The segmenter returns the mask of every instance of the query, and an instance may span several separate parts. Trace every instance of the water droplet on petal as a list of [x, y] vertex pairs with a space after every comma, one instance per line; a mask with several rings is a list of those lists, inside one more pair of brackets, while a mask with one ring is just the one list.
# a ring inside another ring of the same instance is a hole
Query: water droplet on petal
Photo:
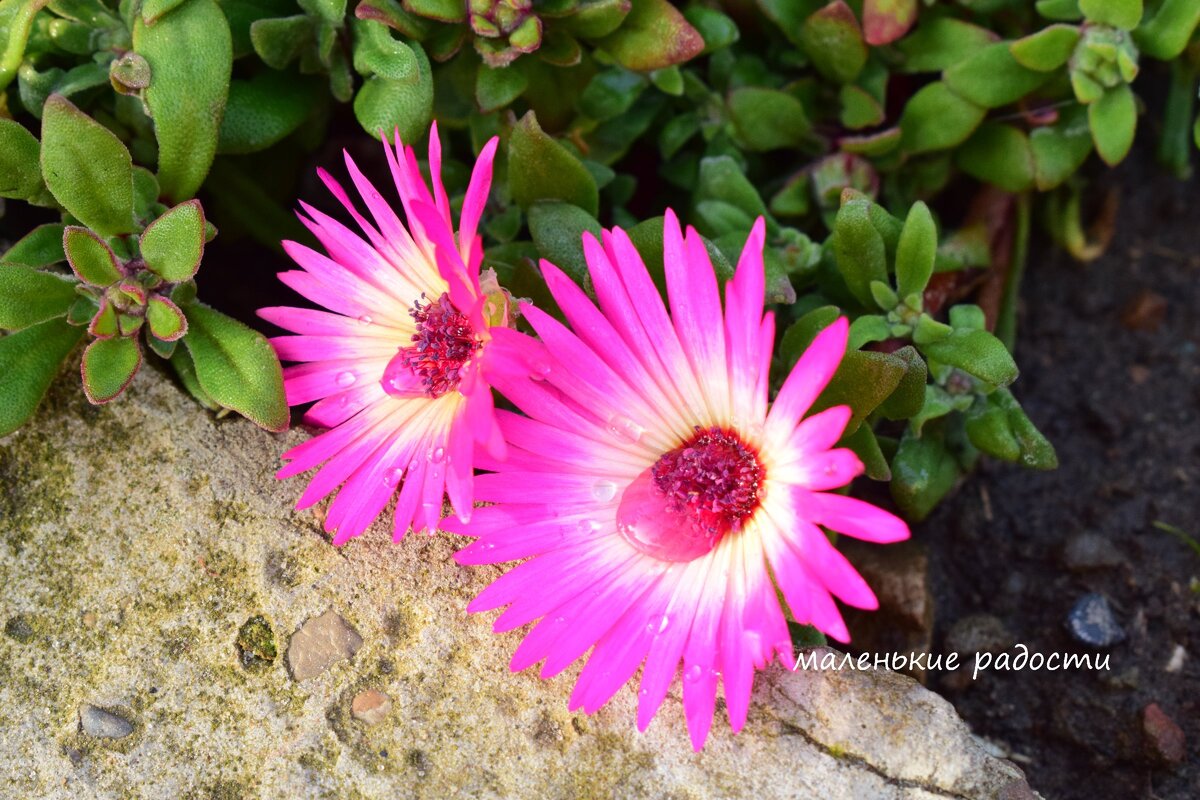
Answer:
[[597, 500], [603, 502], [607, 502], [611, 500], [616, 496], [617, 486], [612, 480], [603, 479], [595, 482], [592, 488], [592, 496]]
[[373, 324], [373, 319], [368, 315], [362, 315], [357, 318], [359, 323], [365, 326]]
[[347, 370], [339, 373], [336, 377], [336, 383], [341, 387], [346, 388], [354, 384], [358, 377], [351, 371]]
[[700, 680], [704, 673], [704, 669], [698, 665], [693, 665], [688, 667], [684, 676], [686, 681], [694, 683]]
[[585, 536], [589, 536], [599, 530], [600, 524], [596, 521], [592, 519], [583, 519], [578, 522], [577, 528], [580, 534]]
[[704, 555], [712, 550], [726, 531], [706, 526], [684, 510], [673, 510], [666, 496], [656, 485], [651, 467], [638, 476], [623, 492], [616, 515], [617, 529], [629, 544], [639, 551], [662, 561], [675, 562], [687, 562]]
[[536, 381], [540, 381], [545, 380], [552, 370], [550, 364], [544, 361], [536, 361], [531, 366], [530, 378]]
[[669, 616], [665, 615], [659, 621], [656, 633], [661, 634], [668, 628], [670, 624], [670, 620]]
[[439, 446], [429, 450], [428, 455], [428, 460], [433, 463], [441, 463], [445, 457], [445, 451], [443, 447]]
[[395, 468], [386, 472], [384, 478], [385, 483], [390, 487], [394, 487], [399, 484], [404, 474], [404, 470], [400, 468]]
[[645, 428], [626, 416], [618, 414], [610, 418], [607, 427], [608, 432], [622, 440], [636, 443], [640, 441], [645, 432]]

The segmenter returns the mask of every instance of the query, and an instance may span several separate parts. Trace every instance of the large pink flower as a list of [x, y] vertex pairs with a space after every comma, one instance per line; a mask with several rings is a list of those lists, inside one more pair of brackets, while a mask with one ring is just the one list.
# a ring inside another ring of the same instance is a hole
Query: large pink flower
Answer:
[[845, 485], [864, 469], [852, 451], [835, 447], [852, 413], [844, 405], [804, 417], [835, 371], [847, 346], [847, 321], [840, 319], [817, 336], [768, 408], [768, 373], [774, 338], [773, 316], [764, 313], [763, 220], [756, 223], [725, 293], [724, 314], [714, 270], [701, 238], [668, 212], [664, 234], [664, 260], [670, 306], [669, 315], [641, 259], [623, 230], [604, 232], [602, 245], [588, 234], [583, 246], [599, 307], [556, 267], [543, 261], [543, 274], [573, 331], [534, 307], [522, 308], [541, 341], [510, 331], [497, 331], [492, 347], [499, 353], [493, 385], [529, 416], [499, 411], [499, 422], [509, 446], [506, 460], [481, 454], [476, 499], [489, 502], [466, 525], [449, 521], [445, 528], [479, 538], [456, 555], [466, 565], [524, 560], [485, 589], [468, 608], [479, 612], [507, 605], [493, 627], [500, 633], [534, 622], [511, 659], [514, 672], [544, 660], [541, 676], [552, 677], [591, 650], [571, 696], [570, 707], [593, 713], [642, 667], [637, 724], [644, 730], [660, 706], [682, 663], [682, 696], [689, 733], [698, 750], [708, 735], [720, 682], [734, 731], [746, 720], [754, 670], [764, 668], [775, 654], [790, 669], [795, 657], [775, 584], [782, 590], [792, 617], [844, 641], [849, 637], [833, 597], [860, 608], [876, 608], [875, 595], [818, 526], [879, 543], [908, 537], [903, 521], [867, 503], [828, 491]]
[[366, 530], [396, 493], [394, 535], [397, 540], [408, 530], [436, 530], [447, 493], [458, 516], [469, 520], [473, 505], [474, 444], [501, 456], [504, 444], [495, 420], [491, 390], [481, 374], [491, 338], [480, 279], [482, 253], [477, 227], [490, 187], [496, 138], [487, 143], [477, 161], [463, 202], [457, 234], [441, 176], [441, 150], [436, 124], [430, 134], [429, 160], [433, 192], [426, 186], [412, 148], [383, 141], [388, 163], [407, 221], [407, 227], [347, 154], [345, 165], [372, 218], [366, 220], [342, 187], [322, 169], [320, 177], [358, 225], [366, 239], [333, 218], [304, 203], [301, 219], [326, 249], [328, 256], [292, 241], [283, 242], [286, 252], [303, 268], [279, 275], [286, 284], [327, 311], [285, 307], [261, 308], [260, 316], [295, 334], [272, 340], [281, 360], [301, 362], [284, 370], [287, 399], [292, 406], [317, 401], [306, 414], [306, 422], [329, 430], [285, 453], [280, 479], [320, 466], [296, 506], [306, 508], [341, 487], [327, 512], [325, 525], [339, 545]]

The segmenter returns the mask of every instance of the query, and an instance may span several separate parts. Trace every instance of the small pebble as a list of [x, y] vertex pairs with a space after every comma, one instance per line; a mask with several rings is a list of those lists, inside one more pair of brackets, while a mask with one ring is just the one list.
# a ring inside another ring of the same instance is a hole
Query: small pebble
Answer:
[[89, 704], [85, 704], [79, 709], [80, 729], [83, 733], [97, 738], [118, 739], [123, 738], [131, 734], [134, 729], [132, 724], [121, 716]]
[[320, 616], [311, 618], [302, 625], [290, 638], [286, 657], [291, 677], [298, 682], [310, 679], [325, 672], [335, 663], [352, 658], [363, 644], [363, 639], [349, 623], [334, 611], [330, 610]]
[[1186, 660], [1187, 653], [1183, 646], [1176, 644], [1165, 667], [1165, 671], [1169, 673], [1177, 673], [1181, 671]]
[[1155, 703], [1151, 703], [1142, 710], [1142, 727], [1148, 754], [1155, 761], [1163, 764], [1172, 765], [1181, 764], [1186, 755], [1184, 731]]
[[1082, 643], [1095, 648], [1106, 648], [1125, 640], [1126, 633], [1118, 622], [1108, 601], [1103, 595], [1092, 593], [1080, 598], [1069, 613], [1066, 621], [1068, 630], [1075, 639]]
[[1063, 562], [1068, 569], [1075, 572], [1081, 572], [1102, 569], [1116, 566], [1122, 563], [1123, 559], [1122, 555], [1108, 538], [1093, 533], [1081, 533], [1070, 538], [1063, 549]]
[[1152, 331], [1160, 327], [1166, 316], [1168, 308], [1168, 301], [1164, 296], [1156, 292], [1143, 289], [1127, 304], [1122, 313], [1121, 322], [1127, 329]]
[[351, 706], [352, 716], [368, 725], [376, 725], [385, 719], [391, 708], [392, 702], [389, 696], [375, 689], [368, 689], [358, 693], [353, 699]]

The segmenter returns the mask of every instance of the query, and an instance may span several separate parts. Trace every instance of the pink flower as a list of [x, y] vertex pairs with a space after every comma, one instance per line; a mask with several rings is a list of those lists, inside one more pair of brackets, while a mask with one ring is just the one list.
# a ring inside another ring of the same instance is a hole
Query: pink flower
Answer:
[[595, 712], [642, 667], [637, 725], [644, 731], [661, 704], [682, 663], [682, 698], [692, 744], [700, 750], [711, 726], [718, 683], [722, 684], [732, 728], [739, 731], [746, 719], [754, 672], [776, 656], [791, 670], [794, 656], [776, 582], [794, 617], [846, 642], [848, 633], [833, 598], [863, 609], [877, 607], [872, 591], [818, 525], [873, 542], [895, 542], [910, 535], [904, 521], [867, 503], [828, 491], [845, 485], [864, 470], [852, 451], [835, 446], [852, 413], [845, 405], [804, 417], [837, 368], [846, 348], [848, 325], [842, 318], [818, 334], [768, 408], [768, 373], [774, 338], [773, 316], [764, 312], [763, 221], [759, 218], [746, 244], [722, 307], [715, 273], [702, 240], [690, 227], [685, 238], [674, 214], [667, 212], [663, 248], [670, 316], [629, 238], [620, 228], [603, 234], [603, 245], [585, 235], [584, 248], [599, 308], [555, 266], [542, 261], [543, 276], [574, 331], [535, 308], [522, 308], [541, 341], [508, 330], [496, 331], [493, 346], [504, 358], [492, 384], [529, 416], [497, 412], [509, 449], [506, 460], [481, 455], [476, 499], [489, 502], [466, 524], [450, 522], [446, 528], [478, 539], [456, 555], [464, 565], [524, 560], [487, 587], [468, 608], [476, 612], [507, 606], [493, 627], [505, 632], [536, 621], [515, 652], [510, 667], [516, 672], [544, 660], [542, 678], [555, 675], [591, 650], [570, 698], [570, 708]]
[[491, 391], [481, 372], [489, 355], [491, 334], [485, 312], [495, 310], [480, 285], [481, 245], [475, 231], [488, 194], [497, 139], [489, 141], [477, 160], [462, 207], [457, 235], [440, 173], [441, 151], [436, 124], [430, 134], [429, 159], [433, 194], [423, 181], [413, 149], [384, 141], [386, 155], [407, 221], [407, 227], [347, 154], [345, 164], [372, 220], [365, 219], [342, 187], [322, 169], [318, 175], [353, 218], [366, 238], [303, 202], [301, 219], [328, 252], [328, 256], [290, 240], [283, 247], [302, 269], [281, 273], [283, 282], [325, 310], [279, 307], [260, 309], [260, 316], [295, 334], [271, 340], [281, 360], [301, 362], [285, 369], [285, 389], [291, 406], [315, 401], [304, 420], [328, 430], [285, 453], [280, 479], [320, 466], [296, 506], [304, 509], [338, 489], [324, 522], [338, 545], [365, 531], [397, 492], [393, 535], [398, 541], [408, 529], [435, 531], [441, 519], [444, 493], [448, 495], [458, 517], [469, 520], [473, 505], [474, 444], [482, 443], [486, 451], [502, 456], [504, 444], [496, 424]]

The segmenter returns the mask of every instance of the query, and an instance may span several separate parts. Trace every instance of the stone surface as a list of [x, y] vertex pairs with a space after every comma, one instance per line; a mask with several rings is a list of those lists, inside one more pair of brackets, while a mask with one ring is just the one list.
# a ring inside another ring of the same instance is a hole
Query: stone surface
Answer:
[[1177, 723], [1161, 709], [1157, 703], [1150, 703], [1142, 710], [1142, 731], [1145, 738], [1147, 753], [1154, 762], [1167, 765], [1177, 765], [1183, 762], [1186, 755], [1185, 735]]
[[[491, 634], [493, 614], [469, 616], [463, 608], [498, 570], [460, 567], [449, 556], [462, 542], [450, 536], [410, 536], [395, 546], [384, 523], [340, 550], [332, 547], [313, 513], [291, 510], [302, 484], [273, 480], [279, 454], [305, 437], [302, 431], [273, 437], [238, 419], [215, 420], [148, 367], [121, 400], [97, 409], [85, 405], [73, 374], [55, 387], [35, 422], [0, 444], [0, 620], [22, 615], [36, 636], [0, 640], [0, 795], [43, 800], [262, 798], [630, 797], [818, 797], [830, 800], [934, 800], [1032, 796], [1019, 768], [986, 753], [946, 701], [903, 676], [875, 671], [790, 673], [776, 666], [759, 674], [746, 728], [732, 736], [721, 703], [706, 750], [695, 754], [687, 740], [677, 686], [645, 735], [635, 731], [636, 688], [627, 687], [593, 717], [566, 710], [576, 669], [548, 681], [507, 668], [520, 633]], [[283, 657], [256, 673], [243, 668], [236, 640], [246, 621], [261, 614], [279, 639], [332, 609], [362, 636], [355, 656], [303, 682], [291, 680]], [[119, 711], [135, 731], [122, 739], [99, 739], [81, 732], [78, 708], [88, 705]], [[353, 698], [371, 688], [391, 697], [392, 710], [375, 726], [353, 719]]]
[[1001, 620], [994, 616], [986, 614], [974, 614], [956, 621], [946, 636], [946, 652], [958, 652], [962, 663], [972, 663], [972, 656], [978, 653], [988, 653], [997, 654], [1013, 645], [1015, 641], [1013, 635]]
[[353, 717], [369, 725], [376, 725], [383, 721], [391, 710], [392, 702], [388, 695], [374, 689], [368, 689], [356, 694], [351, 703], [351, 712]]
[[109, 739], [121, 739], [133, 733], [134, 727], [128, 720], [117, 714], [89, 704], [85, 704], [79, 708], [79, 728], [82, 733], [93, 737]]
[[1069, 569], [1076, 572], [1083, 572], [1113, 567], [1122, 563], [1123, 556], [1113, 543], [1103, 536], [1093, 533], [1082, 533], [1071, 537], [1063, 548], [1063, 564]]
[[288, 668], [294, 680], [305, 681], [322, 674], [339, 661], [351, 659], [363, 644], [363, 639], [345, 619], [330, 609], [320, 616], [307, 620], [290, 638], [287, 654]]
[[1075, 639], [1086, 645], [1097, 648], [1105, 648], [1110, 647], [1124, 640], [1126, 635], [1115, 615], [1107, 598], [1100, 594], [1090, 593], [1080, 598], [1069, 612], [1066, 622], [1068, 630]]
[[[886, 547], [864, 544], [844, 537], [839, 543], [848, 558], [874, 591], [879, 602], [879, 609], [870, 613], [847, 608], [845, 615], [855, 649], [873, 654], [890, 653], [931, 652], [934, 618], [934, 605], [929, 580], [928, 554], [920, 542], [908, 541]], [[905, 671], [923, 682], [925, 678], [924, 669]]]

